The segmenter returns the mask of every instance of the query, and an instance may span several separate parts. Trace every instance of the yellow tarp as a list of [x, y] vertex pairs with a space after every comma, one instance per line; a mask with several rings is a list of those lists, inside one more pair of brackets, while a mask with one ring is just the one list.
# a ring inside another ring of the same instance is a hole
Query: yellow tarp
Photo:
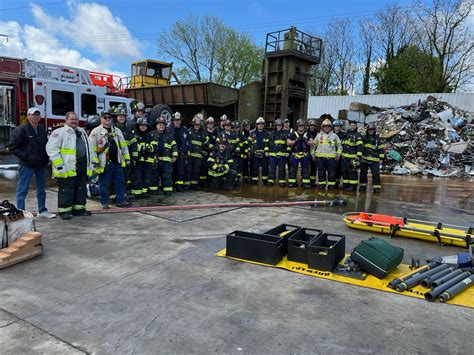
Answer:
[[[383, 281], [369, 274], [365, 280], [360, 280], [339, 275], [329, 272], [310, 269], [304, 264], [288, 261], [286, 256], [275, 266], [237, 258], [227, 256], [225, 248], [214, 255], [224, 257], [240, 261], [256, 264], [269, 267], [275, 267], [302, 274], [315, 277], [332, 280], [345, 283], [369, 288], [398, 294], [423, 299], [424, 301], [424, 293], [430, 291], [418, 285], [411, 290], [400, 293], [386, 286], [393, 279], [403, 275], [407, 274], [411, 271], [408, 265], [403, 264], [390, 273]], [[445, 303], [474, 308], [474, 287], [470, 287], [454, 298]]]

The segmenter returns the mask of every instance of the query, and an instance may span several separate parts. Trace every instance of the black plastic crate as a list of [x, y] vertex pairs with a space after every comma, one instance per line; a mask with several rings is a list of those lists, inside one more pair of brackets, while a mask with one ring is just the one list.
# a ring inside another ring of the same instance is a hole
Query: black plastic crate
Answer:
[[238, 230], [231, 233], [226, 236], [226, 255], [229, 256], [252, 261], [275, 265], [281, 260], [286, 253], [284, 238], [272, 235], [247, 232]]
[[332, 271], [345, 256], [345, 236], [343, 235], [325, 233], [317, 238], [313, 239], [308, 248], [308, 268], [326, 271]]
[[287, 260], [307, 264], [308, 262], [308, 247], [312, 240], [322, 235], [323, 231], [318, 229], [302, 228], [295, 232], [288, 240], [288, 251]]
[[263, 232], [263, 234], [273, 235], [275, 236], [279, 236], [283, 238], [284, 246], [285, 250], [287, 250], [288, 243], [288, 239], [301, 229], [301, 228], [302, 227], [288, 224], [281, 224], [267, 231]]

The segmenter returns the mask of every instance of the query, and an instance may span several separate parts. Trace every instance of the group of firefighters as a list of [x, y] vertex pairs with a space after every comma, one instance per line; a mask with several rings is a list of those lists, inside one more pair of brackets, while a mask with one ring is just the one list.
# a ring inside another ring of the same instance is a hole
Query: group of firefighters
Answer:
[[[257, 184], [261, 178], [263, 184], [271, 186], [277, 183], [281, 186], [309, 188], [313, 186], [322, 189], [344, 188], [349, 191], [365, 191], [367, 187], [367, 172], [371, 170], [373, 192], [379, 192], [381, 188], [379, 163], [384, 157], [384, 144], [375, 132], [375, 126], [368, 125], [365, 136], [358, 132], [357, 122], [350, 121], [348, 130], [343, 133], [341, 120], [324, 119], [318, 132], [315, 120], [309, 119], [307, 126], [302, 119], [297, 120], [295, 129], [290, 128], [290, 120], [277, 118], [272, 131], [265, 129], [265, 120], [261, 117], [257, 119], [253, 130], [248, 120], [232, 122], [224, 115], [220, 117], [218, 126], [212, 116], [206, 119], [199, 113], [193, 117], [190, 128], [183, 127], [181, 114], [177, 112], [172, 115], [170, 125], [165, 116], [159, 117], [153, 125], [142, 106], [134, 111], [134, 116], [127, 120], [124, 110], [117, 108], [108, 113], [114, 115], [114, 126], [120, 130], [130, 155], [130, 163], [125, 166], [125, 180], [129, 186], [134, 199], [146, 198], [162, 190], [165, 195], [170, 195], [172, 191], [198, 190], [205, 186], [231, 190], [242, 182]], [[301, 181], [298, 185], [297, 173], [300, 168]]]

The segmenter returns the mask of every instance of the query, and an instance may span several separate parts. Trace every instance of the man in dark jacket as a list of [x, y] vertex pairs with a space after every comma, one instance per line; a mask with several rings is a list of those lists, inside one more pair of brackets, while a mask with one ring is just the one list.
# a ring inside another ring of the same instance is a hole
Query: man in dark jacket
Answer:
[[45, 187], [45, 182], [46, 168], [49, 158], [46, 152], [47, 134], [46, 129], [38, 123], [41, 118], [39, 108], [33, 107], [28, 110], [27, 115], [28, 123], [15, 128], [12, 134], [9, 146], [10, 152], [19, 158], [18, 183], [16, 194], [17, 206], [20, 209], [25, 210], [25, 200], [28, 192], [31, 179], [34, 173], [36, 180], [38, 208], [38, 215], [49, 218], [53, 218], [57, 215], [49, 213], [45, 205], [46, 196]]

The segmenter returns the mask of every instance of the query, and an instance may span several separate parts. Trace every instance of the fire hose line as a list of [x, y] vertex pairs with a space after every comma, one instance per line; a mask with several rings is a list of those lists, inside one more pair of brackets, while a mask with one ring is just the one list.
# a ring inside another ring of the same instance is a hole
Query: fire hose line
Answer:
[[97, 210], [92, 210], [92, 214], [118, 213], [133, 212], [158, 211], [184, 210], [218, 208], [234, 208], [257, 207], [281, 207], [304, 206], [341, 206], [345, 205], [347, 201], [344, 199], [334, 199], [336, 200], [324, 201], [303, 201], [281, 202], [249, 202], [227, 203], [201, 204], [175, 205], [143, 206], [143, 207], [116, 208]]

